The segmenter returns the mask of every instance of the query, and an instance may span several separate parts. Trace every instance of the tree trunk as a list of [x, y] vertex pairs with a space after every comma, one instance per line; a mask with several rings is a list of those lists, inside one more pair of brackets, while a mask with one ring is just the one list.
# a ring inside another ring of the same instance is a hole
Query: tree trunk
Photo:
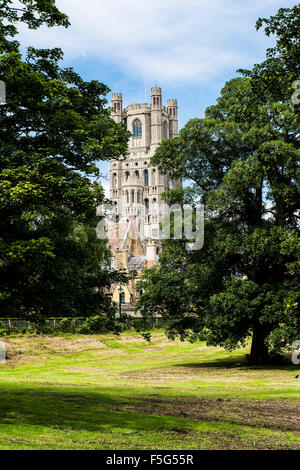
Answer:
[[265, 340], [268, 334], [267, 328], [263, 325], [262, 325], [256, 320], [253, 325], [253, 335], [252, 339], [251, 350], [249, 359], [251, 364], [261, 364], [266, 363], [270, 360], [268, 349], [265, 343]]

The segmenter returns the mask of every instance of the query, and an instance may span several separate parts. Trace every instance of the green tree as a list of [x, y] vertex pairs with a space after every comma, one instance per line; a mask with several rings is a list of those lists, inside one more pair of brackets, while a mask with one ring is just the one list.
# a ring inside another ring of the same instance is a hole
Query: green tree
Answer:
[[[289, 100], [292, 95], [295, 91], [295, 86], [300, 88], [300, 85], [295, 83], [300, 79], [300, 6], [299, 4], [291, 8], [280, 8], [277, 13], [269, 18], [259, 18], [256, 24], [256, 29], [264, 28], [264, 32], [268, 37], [275, 36], [276, 42], [274, 47], [267, 49], [266, 60], [259, 64], [255, 64], [252, 70], [239, 70], [244, 74], [251, 77], [251, 84], [256, 95], [271, 101], [276, 101], [280, 100], [284, 101]], [[299, 114], [300, 108], [299, 104], [295, 104], [296, 110]]]
[[114, 124], [105, 97], [109, 90], [105, 85], [97, 81], [85, 82], [73, 69], [60, 67], [59, 63], [63, 56], [61, 49], [39, 50], [30, 47], [24, 59], [20, 52], [20, 45], [15, 39], [18, 22], [22, 22], [34, 29], [43, 24], [52, 26], [69, 24], [67, 17], [57, 9], [53, 0], [22, 0], [20, 9], [13, 8], [11, 0], [1, 1], [0, 26], [0, 79], [6, 83], [7, 104], [0, 108], [0, 315], [37, 318], [49, 315], [86, 315], [112, 311], [112, 306], [104, 291], [111, 283], [121, 278], [119, 273], [109, 271], [109, 255], [104, 242], [96, 239], [96, 226], [99, 220], [96, 216], [96, 208], [104, 199], [102, 187], [91, 183], [91, 178], [99, 175], [96, 161], [117, 158], [126, 153], [128, 134], [122, 126]]
[[[141, 283], [145, 289], [137, 305], [147, 317], [159, 312], [166, 318], [175, 320], [168, 332], [170, 336], [179, 335], [183, 338], [206, 340], [208, 344], [221, 346], [232, 349], [244, 344], [247, 339], [252, 336], [250, 359], [253, 363], [267, 362], [272, 355], [280, 352], [300, 336], [299, 293], [299, 175], [299, 116], [288, 92], [282, 94], [284, 78], [281, 83], [280, 93], [256, 91], [257, 77], [247, 73], [248, 77], [237, 78], [226, 83], [216, 104], [206, 110], [205, 119], [193, 119], [181, 130], [178, 138], [162, 142], [151, 161], [164, 173], [170, 172], [173, 178], [184, 177], [193, 181], [193, 188], [187, 193], [188, 198], [193, 192], [206, 204], [205, 245], [202, 250], [186, 253], [184, 241], [172, 240], [166, 243], [160, 262], [160, 266], [144, 273]], [[295, 19], [287, 12], [280, 12], [271, 20], [282, 37], [289, 36], [290, 20], [294, 25]], [[287, 47], [276, 51], [283, 57], [290, 57], [289, 66], [292, 70], [293, 56]], [[185, 202], [185, 190], [181, 196], [181, 203]], [[299, 16], [299, 10], [293, 9]]]

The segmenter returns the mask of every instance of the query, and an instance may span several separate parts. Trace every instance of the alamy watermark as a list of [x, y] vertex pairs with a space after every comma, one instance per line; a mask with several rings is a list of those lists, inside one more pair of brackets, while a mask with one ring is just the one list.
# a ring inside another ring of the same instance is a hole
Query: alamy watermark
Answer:
[[0, 105], [5, 105], [6, 103], [6, 87], [5, 82], [1, 81], [0, 82]]
[[295, 89], [294, 93], [292, 95], [292, 102], [294, 106], [300, 104], [300, 80], [293, 81], [292, 88]]
[[0, 339], [0, 364], [5, 364], [6, 360], [6, 344], [2, 341]]
[[204, 206], [201, 204], [195, 206], [174, 204], [170, 206], [163, 202], [150, 204], [149, 199], [146, 198], [144, 203], [136, 203], [130, 206], [127, 201], [122, 203], [122, 208], [118, 214], [116, 211], [117, 206], [113, 204], [104, 204], [98, 208], [97, 215], [102, 217], [97, 226], [96, 230], [98, 239], [124, 239], [125, 236], [134, 240], [139, 238], [142, 242], [147, 239], [158, 240], [166, 240], [170, 239], [179, 240], [185, 240], [186, 249], [190, 251], [203, 249], [204, 241]]
[[292, 363], [295, 365], [299, 365], [300, 363], [300, 340], [297, 340], [292, 343], [292, 348], [296, 350], [292, 353]]

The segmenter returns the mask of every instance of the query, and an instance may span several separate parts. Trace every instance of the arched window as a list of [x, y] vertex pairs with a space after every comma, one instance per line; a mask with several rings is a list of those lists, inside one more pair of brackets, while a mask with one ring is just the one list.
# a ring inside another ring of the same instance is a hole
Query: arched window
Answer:
[[130, 172], [126, 171], [125, 175], [126, 181], [128, 181], [130, 174]]
[[152, 176], [151, 178], [152, 180], [151, 184], [154, 185], [156, 184], [156, 173], [154, 168], [152, 171]]
[[135, 138], [139, 138], [142, 137], [142, 125], [140, 120], [139, 119], [135, 119], [133, 123], [133, 135]]
[[163, 124], [163, 139], [167, 139], [168, 137], [168, 132], [167, 125], [168, 127], [167, 121], [164, 121]]
[[145, 170], [144, 173], [144, 183], [147, 188], [149, 185], [149, 175], [148, 170]]
[[140, 192], [138, 189], [137, 194], [137, 203], [140, 203]]
[[134, 203], [134, 190], [132, 190], [131, 195], [131, 202]]
[[115, 173], [113, 173], [112, 182], [112, 187], [115, 188], [117, 187], [117, 174]]
[[144, 204], [145, 202], [145, 214], [147, 215], [149, 212], [149, 199], [145, 199]]
[[139, 179], [140, 178], [139, 171], [136, 171], [135, 174], [136, 178]]
[[129, 201], [129, 194], [127, 190], [126, 190], [125, 194], [126, 198], [126, 202], [128, 205]]

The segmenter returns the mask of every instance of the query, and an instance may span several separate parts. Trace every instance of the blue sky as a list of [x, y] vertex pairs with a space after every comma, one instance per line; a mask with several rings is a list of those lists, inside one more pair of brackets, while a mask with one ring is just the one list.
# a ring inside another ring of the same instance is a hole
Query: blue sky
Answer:
[[[23, 29], [19, 38], [23, 46], [32, 45], [38, 47], [61, 47], [65, 54], [64, 65], [73, 67], [87, 80], [96, 79], [108, 85], [112, 91], [122, 91], [125, 106], [134, 102], [145, 102], [145, 79], [147, 84], [148, 102], [151, 86], [161, 86], [164, 104], [168, 98], [177, 98], [179, 107], [179, 127], [183, 126], [190, 118], [202, 117], [206, 107], [214, 103], [224, 83], [236, 75], [235, 71], [239, 68], [248, 68], [264, 59], [266, 48], [272, 46], [273, 40], [265, 36], [262, 31], [256, 32], [255, 23], [259, 17], [268, 17], [276, 13], [279, 8], [295, 6], [296, 0], [138, 0], [57, 0], [56, 5], [70, 17], [71, 25], [68, 29], [60, 28], [42, 28], [36, 31], [30, 31]], [[103, 173], [107, 174], [108, 164], [99, 164]]]

